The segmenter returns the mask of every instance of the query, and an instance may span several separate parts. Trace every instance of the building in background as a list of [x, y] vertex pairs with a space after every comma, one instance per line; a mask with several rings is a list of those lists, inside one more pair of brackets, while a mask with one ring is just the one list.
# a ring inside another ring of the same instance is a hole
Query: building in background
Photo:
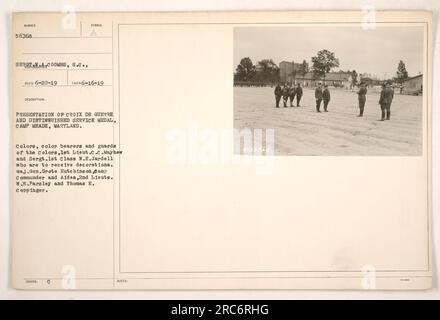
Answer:
[[361, 77], [360, 80], [360, 82], [364, 82], [366, 85], [370, 87], [379, 86], [381, 85], [383, 81], [380, 80], [375, 78], [367, 77]]
[[300, 69], [301, 65], [300, 63], [295, 63], [294, 61], [290, 62], [286, 61], [282, 61], [279, 65], [280, 73], [280, 81], [284, 83], [289, 82], [287, 83], [292, 83], [294, 82], [297, 75], [298, 70]]
[[327, 84], [334, 87], [338, 87], [349, 88], [351, 83], [351, 73], [345, 72], [332, 72], [327, 74], [325, 78], [315, 78], [312, 72], [308, 72], [304, 76], [300, 75], [297, 75], [295, 81], [296, 83], [300, 83], [303, 87], [313, 87], [317, 86], [319, 82]]
[[368, 87], [372, 87], [379, 86], [381, 85], [383, 81], [382, 81], [376, 76], [369, 73], [361, 73], [359, 78], [359, 82], [364, 82]]
[[351, 73], [347, 72], [333, 72], [328, 74], [327, 74], [325, 78], [325, 83], [332, 86], [337, 87], [341, 87], [346, 88], [350, 87], [352, 76], [351, 78]]
[[402, 84], [402, 94], [417, 95], [418, 95], [422, 94], [423, 90], [423, 74], [422, 74], [406, 79]]

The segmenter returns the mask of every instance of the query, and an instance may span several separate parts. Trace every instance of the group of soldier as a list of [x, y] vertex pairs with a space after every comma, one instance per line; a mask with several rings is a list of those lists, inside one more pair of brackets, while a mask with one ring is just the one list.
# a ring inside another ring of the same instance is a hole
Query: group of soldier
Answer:
[[324, 112], [328, 112], [328, 105], [330, 101], [330, 92], [328, 89], [328, 85], [323, 85], [324, 89], [322, 89], [322, 85], [320, 82], [315, 90], [316, 110], [317, 112], [321, 112], [320, 109], [321, 104], [323, 101], [324, 108]]
[[285, 84], [283, 88], [278, 84], [275, 88], [275, 91], [276, 107], [279, 108], [279, 104], [282, 96], [283, 99], [284, 107], [287, 108], [287, 104], [289, 99], [290, 99], [290, 107], [293, 107], [293, 103], [296, 96], [296, 101], [297, 107], [300, 107], [300, 102], [303, 94], [303, 90], [300, 84], [298, 83], [296, 88], [294, 85], [290, 86], [286, 84]]
[[[275, 88], [274, 95], [275, 93], [276, 108], [278, 108], [282, 97], [283, 99], [284, 107], [287, 108], [289, 99], [290, 99], [290, 107], [293, 107], [293, 103], [296, 96], [296, 101], [297, 107], [300, 107], [300, 102], [303, 94], [303, 90], [300, 84], [298, 82], [297, 86], [285, 84], [282, 88], [279, 83]], [[382, 83], [382, 89], [380, 95], [379, 104], [381, 108], [381, 117], [380, 121], [390, 120], [391, 110], [391, 104], [394, 96], [394, 92], [390, 82]], [[320, 81], [315, 90], [316, 112], [320, 113], [321, 104], [323, 103], [324, 112], [328, 112], [328, 107], [331, 96], [327, 84], [323, 85]], [[367, 85], [363, 82], [361, 82], [357, 93], [358, 97], [359, 114], [358, 117], [363, 117], [366, 100], [367, 90]]]

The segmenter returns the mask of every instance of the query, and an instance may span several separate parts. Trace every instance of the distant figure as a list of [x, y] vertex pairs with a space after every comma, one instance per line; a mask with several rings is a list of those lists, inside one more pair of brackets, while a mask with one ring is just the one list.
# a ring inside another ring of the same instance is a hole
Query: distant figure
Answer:
[[328, 112], [327, 108], [330, 100], [330, 91], [329, 93], [328, 85], [324, 85], [324, 89], [322, 95], [323, 100], [324, 104], [324, 112]]
[[296, 97], [297, 103], [297, 107], [300, 107], [300, 101], [302, 97], [303, 93], [303, 90], [299, 82], [296, 89]]
[[379, 121], [384, 121], [385, 119], [386, 108], [385, 97], [386, 89], [386, 85], [384, 82], [381, 87], [382, 91], [381, 89], [379, 103], [381, 110], [381, 120]]
[[281, 84], [277, 84], [277, 86], [275, 88], [274, 92], [276, 103], [276, 108], [279, 108], [279, 104], [282, 94], [282, 89], [280, 85]]
[[289, 89], [289, 95], [290, 103], [290, 107], [293, 107], [293, 102], [295, 98], [296, 93], [296, 89], [294, 85], [292, 85]]
[[364, 107], [365, 107], [366, 99], [367, 89], [364, 82], [361, 82], [360, 84], [359, 91], [356, 93], [358, 94], [359, 108], [360, 113], [359, 113], [358, 117], [363, 117]]
[[287, 103], [289, 96], [289, 91], [290, 91], [288, 86], [286, 85], [288, 84], [285, 84], [282, 90], [283, 100], [285, 109], [286, 107], [287, 109]]
[[316, 112], [321, 112], [320, 109], [320, 107], [322, 99], [322, 91], [321, 84], [319, 81], [318, 86], [315, 90], [316, 109]]
[[[394, 90], [391, 86], [391, 82], [387, 82], [386, 87], [384, 90], [383, 104], [384, 104], [386, 112], [386, 120], [390, 120], [390, 116], [391, 112], [390, 111], [391, 105], [394, 95]], [[382, 110], [382, 119], [384, 115]]]

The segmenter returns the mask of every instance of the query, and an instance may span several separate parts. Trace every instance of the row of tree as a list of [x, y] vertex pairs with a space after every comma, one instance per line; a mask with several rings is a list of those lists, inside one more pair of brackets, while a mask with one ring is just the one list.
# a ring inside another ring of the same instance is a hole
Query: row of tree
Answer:
[[249, 57], [244, 57], [240, 62], [236, 69], [234, 76], [234, 80], [238, 81], [249, 82], [253, 82], [274, 83], [279, 81], [279, 67], [274, 63], [272, 59], [264, 59], [258, 62], [255, 66], [252, 61]]
[[[280, 81], [280, 69], [274, 62], [272, 59], [264, 59], [260, 61], [259, 60], [255, 66], [249, 56], [241, 59], [234, 74], [234, 81], [247, 82], [252, 82], [268, 84], [276, 83]], [[325, 49], [317, 52], [316, 56], [311, 58], [312, 65], [311, 70], [306, 60], [303, 60], [297, 71], [294, 67], [291, 74], [288, 75], [295, 79], [297, 75], [302, 76], [311, 71], [313, 75], [313, 79], [321, 79], [325, 80], [326, 75], [339, 66], [339, 60], [334, 53]], [[396, 75], [392, 80], [400, 84], [408, 78], [408, 76], [404, 62], [400, 59], [397, 69]], [[358, 84], [358, 74], [355, 69], [346, 71], [351, 74], [352, 85], [354, 86]]]
[[[234, 76], [234, 81], [269, 83], [275, 83], [280, 81], [280, 70], [279, 68], [272, 59], [265, 59], [258, 61], [255, 66], [249, 57], [244, 57], [240, 62], [236, 69]], [[320, 50], [316, 56], [312, 57], [312, 70], [309, 69], [309, 65], [305, 59], [296, 70], [295, 67], [290, 75], [294, 78], [298, 75], [302, 76], [311, 71], [316, 79], [325, 78], [325, 75], [331, 71], [334, 67], [339, 67], [339, 60], [336, 58], [334, 53], [327, 50]]]

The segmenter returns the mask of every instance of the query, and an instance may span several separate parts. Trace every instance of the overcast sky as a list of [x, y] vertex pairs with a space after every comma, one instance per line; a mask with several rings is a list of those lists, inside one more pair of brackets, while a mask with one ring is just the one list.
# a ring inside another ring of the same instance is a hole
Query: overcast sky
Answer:
[[301, 62], [305, 59], [311, 66], [311, 59], [320, 49], [327, 49], [334, 52], [340, 63], [340, 69], [345, 70], [349, 69], [373, 74], [381, 78], [394, 76], [396, 71], [399, 60], [403, 60], [410, 76], [414, 76], [423, 71], [423, 27], [401, 27], [395, 26], [379, 27], [373, 30], [364, 30], [360, 27], [310, 26], [292, 27], [238, 27], [234, 29], [234, 66], [238, 65], [242, 57], [250, 57], [255, 64], [260, 60], [266, 58], [272, 58], [277, 65], [283, 60]]

